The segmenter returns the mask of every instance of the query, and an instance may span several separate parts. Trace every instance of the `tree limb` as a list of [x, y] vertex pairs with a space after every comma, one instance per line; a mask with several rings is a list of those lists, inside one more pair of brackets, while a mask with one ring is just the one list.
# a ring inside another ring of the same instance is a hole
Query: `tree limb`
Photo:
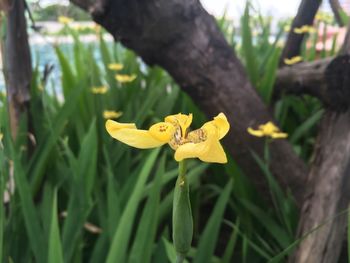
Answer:
[[[348, 207], [350, 198], [350, 110], [341, 113], [328, 110], [325, 115], [321, 123], [320, 131], [315, 149], [315, 158], [310, 171], [307, 184], [308, 192], [303, 203], [298, 230], [298, 236], [301, 237], [307, 235], [307, 239], [303, 240], [291, 258], [289, 262], [298, 263], [337, 263], [342, 247], [344, 234], [347, 224], [347, 217], [345, 212]], [[337, 85], [345, 85], [340, 90], [349, 89], [349, 75], [346, 75], [347, 81], [345, 82], [339, 81]], [[343, 52], [349, 53], [349, 43], [344, 43]], [[316, 226], [322, 226], [318, 230], [309, 234]]]
[[278, 97], [283, 93], [298, 95], [308, 94], [317, 97], [326, 107], [336, 111], [344, 111], [348, 109], [350, 105], [350, 55], [343, 55], [335, 58], [328, 58], [311, 62], [305, 62], [294, 65], [290, 67], [284, 67], [278, 71], [275, 84], [275, 96]]
[[339, 26], [341, 27], [345, 26], [345, 25], [342, 19], [340, 12], [344, 12], [338, 0], [329, 0], [329, 3], [333, 13], [336, 21]]
[[[268, 195], [267, 186], [263, 179], [263, 174], [253, 158], [251, 152], [262, 153], [264, 147], [261, 139], [254, 138], [247, 133], [247, 128], [251, 126], [255, 127], [272, 119], [269, 111], [248, 80], [242, 65], [218, 28], [215, 19], [205, 11], [198, 0], [157, 0], [139, 1], [133, 0], [97, 1], [95, 5], [86, 7], [83, 0], [71, 0], [81, 6], [85, 6], [85, 10], [90, 10], [94, 20], [104, 27], [119, 41], [142, 57], [145, 62], [151, 65], [158, 64], [168, 71], [186, 93], [187, 92], [206, 114], [209, 117], [215, 116], [218, 112], [225, 112], [231, 124], [231, 131], [223, 142], [245, 173], [250, 176], [260, 190]], [[304, 163], [297, 157], [289, 143], [283, 139], [272, 143], [272, 155], [271, 170], [284, 189], [290, 188], [299, 203], [302, 199], [306, 174], [306, 168]]]
[[323, 0], [302, 0], [297, 13], [293, 21], [290, 32], [289, 32], [286, 43], [282, 52], [280, 59], [280, 64], [282, 67], [285, 58], [291, 58], [300, 55], [301, 49], [301, 45], [304, 38], [305, 34], [296, 34], [293, 29], [300, 27], [304, 25], [312, 25], [316, 14], [322, 1]]

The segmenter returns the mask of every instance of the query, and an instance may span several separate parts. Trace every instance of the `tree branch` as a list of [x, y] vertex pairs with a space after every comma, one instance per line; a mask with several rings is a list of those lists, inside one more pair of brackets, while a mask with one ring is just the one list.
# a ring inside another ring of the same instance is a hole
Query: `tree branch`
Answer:
[[336, 21], [339, 26], [341, 27], [345, 26], [345, 25], [343, 21], [341, 16], [341, 12], [344, 12], [338, 0], [329, 0], [329, 3], [333, 13]]
[[[215, 116], [218, 112], [225, 112], [231, 124], [231, 130], [224, 142], [224, 144], [245, 173], [250, 176], [260, 190], [268, 196], [267, 185], [262, 179], [263, 174], [253, 158], [251, 152], [262, 153], [264, 147], [261, 139], [254, 138], [247, 133], [247, 128], [260, 124], [272, 119], [268, 110], [248, 80], [242, 65], [218, 28], [215, 19], [205, 11], [198, 0], [152, 0], [144, 1], [128, 0], [116, 0], [114, 1], [99, 2], [93, 6], [84, 8], [92, 13], [93, 19], [103, 26], [119, 41], [142, 57], [145, 62], [151, 65], [158, 64], [168, 71], [186, 93], [187, 92], [206, 114], [209, 117]], [[304, 163], [297, 157], [289, 143], [283, 139], [272, 144], [272, 156], [271, 169], [282, 187], [286, 189], [290, 188], [299, 203], [302, 199], [306, 174], [306, 168]], [[73, 4], [79, 1], [72, 0]], [[83, 0], [79, 0], [81, 6]]]
[[328, 58], [311, 62], [303, 62], [290, 67], [284, 67], [278, 71], [275, 86], [275, 96], [278, 97], [283, 93], [298, 95], [307, 94], [317, 97], [327, 107], [335, 111], [344, 111], [348, 109], [350, 105], [350, 55], [344, 55], [334, 58]]
[[[348, 207], [350, 198], [350, 110], [340, 113], [328, 110], [325, 115], [321, 123], [320, 131], [315, 149], [315, 157], [308, 179], [308, 193], [303, 203], [300, 220], [298, 228], [298, 236], [301, 237], [307, 235], [307, 237], [300, 245], [290, 259], [290, 262], [297, 263], [337, 263], [341, 251], [344, 234], [347, 224], [347, 213], [344, 213]], [[345, 76], [346, 81], [340, 81], [333, 84], [341, 86], [340, 90], [349, 89], [349, 75]], [[344, 43], [343, 52], [349, 53], [349, 43]], [[323, 226], [313, 233], [309, 234], [311, 230], [320, 225]]]
[[300, 27], [304, 25], [312, 25], [316, 14], [322, 1], [323, 0], [302, 0], [297, 13], [293, 21], [290, 32], [289, 32], [286, 43], [282, 52], [280, 59], [280, 64], [282, 67], [285, 58], [289, 58], [300, 55], [301, 49], [301, 45], [304, 38], [305, 34], [296, 34], [293, 29]]

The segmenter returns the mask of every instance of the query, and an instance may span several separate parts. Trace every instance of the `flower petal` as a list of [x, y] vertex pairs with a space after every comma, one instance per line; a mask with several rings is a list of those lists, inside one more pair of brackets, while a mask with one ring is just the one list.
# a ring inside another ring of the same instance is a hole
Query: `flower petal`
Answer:
[[184, 137], [186, 133], [186, 131], [191, 124], [192, 122], [192, 114], [187, 115], [185, 114], [180, 113], [178, 114], [168, 116], [165, 118], [165, 122], [168, 122], [172, 124], [176, 127], [178, 125], [181, 127], [182, 137]]
[[[206, 123], [202, 126], [202, 129], [206, 130], [211, 129], [215, 129], [219, 140], [221, 139], [226, 135], [230, 128], [230, 125], [224, 113], [221, 113], [214, 117], [214, 120], [210, 121]], [[210, 132], [213, 133], [214, 133], [214, 131]]]
[[158, 140], [166, 143], [170, 141], [173, 136], [174, 136], [175, 128], [171, 123], [164, 122], [160, 122], [155, 124], [150, 127], [149, 131], [152, 136]]
[[175, 153], [174, 157], [176, 161], [180, 161], [184, 159], [191, 158], [198, 158], [203, 161], [206, 162], [222, 163], [226, 163], [227, 161], [226, 155], [219, 141], [213, 138], [200, 143], [187, 143], [179, 146]]
[[165, 142], [158, 140], [152, 136], [150, 132], [146, 130], [141, 130], [137, 129], [135, 123], [119, 123], [115, 121], [109, 120], [106, 123], [106, 128], [109, 134], [114, 138], [130, 146], [137, 148], [144, 149], [157, 147], [163, 145]]
[[271, 133], [271, 138], [275, 139], [286, 138], [289, 136], [287, 135], [289, 134], [280, 132], [276, 132], [272, 134]]
[[248, 127], [247, 131], [252, 135], [258, 137], [263, 137], [264, 135], [264, 133], [260, 130], [255, 130], [250, 127]]

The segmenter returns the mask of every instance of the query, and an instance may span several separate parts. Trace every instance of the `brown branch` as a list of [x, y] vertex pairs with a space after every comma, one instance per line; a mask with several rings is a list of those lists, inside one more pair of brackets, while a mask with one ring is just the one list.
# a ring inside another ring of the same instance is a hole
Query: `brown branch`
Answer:
[[282, 52], [280, 59], [280, 66], [284, 66], [284, 59], [289, 58], [300, 55], [301, 47], [305, 34], [296, 34], [293, 29], [300, 27], [304, 25], [312, 25], [314, 20], [315, 15], [317, 12], [322, 1], [323, 0], [302, 0], [297, 13], [293, 21], [290, 32], [289, 32], [286, 43]]
[[275, 96], [278, 97], [283, 93], [298, 95], [307, 94], [317, 97], [327, 107], [335, 111], [344, 111], [348, 109], [350, 105], [350, 78], [350, 55], [343, 55], [335, 58], [328, 58], [311, 62], [305, 62], [294, 65], [290, 67], [285, 67], [279, 70], [277, 74], [275, 86]]
[[339, 26], [341, 27], [345, 26], [345, 25], [341, 17], [341, 12], [344, 12], [338, 0], [329, 0], [329, 3], [333, 13], [336, 21]]
[[[131, 0], [127, 1], [117, 0], [113, 1], [99, 2], [93, 6], [85, 8], [91, 12], [95, 21], [102, 25], [113, 35], [115, 39], [134, 51], [139, 55], [150, 65], [158, 64], [168, 71], [186, 93], [187, 92], [206, 114], [209, 117], [215, 116], [218, 112], [225, 112], [231, 124], [231, 130], [224, 142], [224, 144], [245, 173], [250, 176], [260, 190], [268, 196], [267, 186], [263, 179], [263, 174], [252, 156], [251, 152], [262, 153], [264, 147], [262, 141], [249, 135], [246, 131], [248, 127], [258, 125], [272, 119], [269, 111], [248, 80], [243, 67], [217, 26], [215, 19], [205, 11], [198, 0], [156, 0], [141, 1]], [[304, 163], [297, 157], [289, 143], [283, 139], [272, 144], [272, 162], [271, 169], [282, 187], [286, 189], [290, 188], [299, 203], [302, 199], [306, 174], [306, 168]], [[73, 0], [73, 4], [79, 0]]]
[[349, 23], [347, 27], [347, 32], [345, 37], [344, 42], [340, 51], [341, 54], [350, 54], [350, 20]]
[[[298, 237], [307, 235], [307, 237], [300, 245], [290, 259], [290, 262], [297, 263], [337, 263], [341, 251], [344, 234], [347, 224], [347, 213], [344, 213], [348, 207], [350, 198], [350, 109], [343, 113], [333, 112], [328, 109], [321, 123], [320, 131], [315, 149], [315, 158], [308, 179], [307, 188], [308, 192], [303, 203], [298, 230]], [[340, 90], [349, 89], [349, 74], [343, 77], [348, 81], [340, 81], [333, 83], [340, 86]], [[309, 235], [311, 230], [320, 225], [323, 227]], [[349, 54], [349, 49], [345, 47], [341, 50]], [[343, 44], [348, 47], [348, 42]]]
[[3, 57], [4, 73], [5, 77], [10, 118], [12, 137], [16, 138], [20, 118], [22, 114], [28, 111], [30, 96], [30, 85], [32, 73], [30, 51], [28, 41], [28, 37], [26, 29], [26, 20], [24, 14], [24, 1], [20, 0], [15, 0], [8, 6], [7, 15], [7, 24], [6, 37], [3, 49]]

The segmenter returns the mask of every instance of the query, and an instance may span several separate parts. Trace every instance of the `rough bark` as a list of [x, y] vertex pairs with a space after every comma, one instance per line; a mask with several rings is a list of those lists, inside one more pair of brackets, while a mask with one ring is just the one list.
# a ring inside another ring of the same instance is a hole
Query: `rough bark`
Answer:
[[322, 225], [318, 230], [308, 235], [306, 239], [302, 242], [294, 254], [290, 261], [296, 263], [334, 263], [338, 262], [338, 258], [341, 250], [347, 219], [345, 211], [348, 206], [350, 198], [350, 182], [349, 178], [350, 170], [350, 112], [342, 113], [337, 113], [328, 111], [323, 119], [319, 136], [315, 152], [315, 159], [308, 178], [309, 191], [303, 203], [299, 225], [298, 234], [299, 237], [305, 236], [318, 226]]
[[[272, 119], [269, 111], [248, 80], [242, 65], [218, 28], [215, 19], [204, 10], [198, 0], [159, 0], [139, 1], [133, 0], [97, 1], [94, 6], [87, 7], [83, 0], [71, 0], [91, 12], [93, 19], [104, 27], [119, 41], [142, 57], [145, 62], [151, 65], [158, 64], [168, 71], [177, 82], [192, 98], [209, 117], [215, 116], [219, 112], [225, 112], [231, 124], [231, 130], [224, 142], [224, 144], [246, 174], [251, 177], [256, 184], [264, 193], [268, 193], [261, 171], [252, 157], [251, 151], [262, 152], [263, 146], [262, 141], [249, 135], [246, 130], [251, 126], [255, 127], [260, 124]], [[295, 155], [290, 144], [283, 139], [272, 144], [272, 171], [281, 185], [285, 189], [290, 188], [297, 201], [301, 202], [306, 172], [305, 164]]]
[[[343, 238], [347, 223], [347, 217], [345, 211], [348, 207], [350, 199], [350, 110], [340, 113], [328, 110], [325, 114], [321, 124], [320, 131], [315, 149], [315, 158], [308, 179], [307, 185], [308, 192], [303, 203], [298, 230], [298, 236], [301, 237], [307, 235], [307, 237], [299, 246], [291, 258], [289, 262], [298, 263], [337, 263], [342, 248]], [[337, 85], [344, 85], [341, 89], [349, 89], [349, 74], [346, 82], [338, 82]], [[343, 53], [350, 54], [349, 43], [344, 43]], [[310, 231], [316, 228], [317, 226], [321, 226], [318, 230], [309, 235]]]
[[21, 115], [27, 111], [30, 98], [30, 85], [32, 73], [30, 51], [28, 41], [28, 37], [26, 29], [26, 21], [24, 13], [24, 1], [20, 0], [12, 0], [8, 6], [7, 15], [7, 26], [5, 40], [3, 49], [4, 69], [7, 94], [11, 129], [12, 137], [16, 138], [19, 123]]
[[340, 51], [341, 54], [350, 53], [350, 20], [347, 26], [347, 31], [344, 42]]
[[323, 0], [302, 0], [297, 13], [292, 23], [291, 29], [288, 35], [287, 40], [281, 55], [280, 60], [280, 64], [282, 67], [285, 58], [289, 58], [300, 55], [301, 51], [301, 45], [303, 41], [305, 34], [296, 34], [293, 29], [300, 27], [304, 25], [312, 25], [314, 20], [315, 15], [317, 12], [322, 1]]
[[314, 96], [321, 100], [327, 108], [336, 111], [344, 111], [348, 109], [350, 105], [350, 78], [350, 55], [344, 55], [333, 58], [328, 58], [311, 62], [305, 62], [294, 65], [290, 67], [284, 67], [278, 71], [275, 84], [275, 96], [278, 97], [282, 94], [290, 94], [299, 95], [306, 94]]

